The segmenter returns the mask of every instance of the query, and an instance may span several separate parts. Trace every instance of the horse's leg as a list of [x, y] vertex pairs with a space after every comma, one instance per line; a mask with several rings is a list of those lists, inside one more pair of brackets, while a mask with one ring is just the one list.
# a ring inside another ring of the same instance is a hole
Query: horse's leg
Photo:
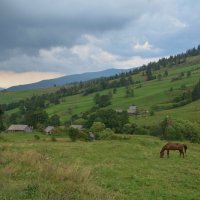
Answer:
[[180, 151], [179, 149], [180, 155], [181, 158], [181, 153], [183, 158], [184, 158], [184, 152], [182, 148]]
[[169, 150], [167, 150], [167, 156], [169, 159]]

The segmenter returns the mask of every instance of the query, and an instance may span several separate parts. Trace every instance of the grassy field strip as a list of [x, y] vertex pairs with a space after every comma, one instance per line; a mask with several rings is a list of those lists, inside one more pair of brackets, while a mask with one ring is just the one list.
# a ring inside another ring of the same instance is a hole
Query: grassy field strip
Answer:
[[179, 158], [178, 152], [170, 152], [170, 158], [159, 159], [159, 153], [160, 149], [165, 142], [154, 137], [146, 136], [132, 136], [132, 139], [127, 141], [97, 141], [92, 143], [84, 142], [71, 143], [67, 138], [61, 138], [56, 142], [52, 142], [44, 135], [45, 141], [34, 141], [33, 134], [27, 135], [20, 135], [12, 137], [12, 135], [5, 136], [8, 142], [1, 142], [0, 155], [0, 173], [1, 177], [0, 184], [1, 188], [0, 195], [0, 199], [49, 199], [128, 199], [132, 200], [137, 199], [151, 200], [158, 199], [187, 199], [198, 199], [200, 195], [198, 186], [200, 182], [200, 175], [199, 166], [200, 162], [199, 145], [186, 142], [189, 148], [185, 159]]

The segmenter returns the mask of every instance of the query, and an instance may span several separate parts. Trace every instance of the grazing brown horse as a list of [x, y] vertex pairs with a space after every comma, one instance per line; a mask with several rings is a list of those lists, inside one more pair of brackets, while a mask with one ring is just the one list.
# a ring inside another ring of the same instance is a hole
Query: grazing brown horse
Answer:
[[164, 156], [164, 152], [166, 149], [167, 153], [167, 157], [169, 157], [169, 150], [178, 150], [180, 153], [180, 158], [182, 154], [183, 159], [184, 157], [184, 153], [186, 153], [187, 147], [187, 145], [178, 143], [167, 143], [167, 144], [163, 146], [160, 152], [160, 158], [163, 158]]

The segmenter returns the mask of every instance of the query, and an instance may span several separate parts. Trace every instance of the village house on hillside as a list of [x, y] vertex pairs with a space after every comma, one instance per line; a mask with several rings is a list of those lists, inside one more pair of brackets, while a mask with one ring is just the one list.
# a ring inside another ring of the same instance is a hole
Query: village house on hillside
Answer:
[[44, 129], [44, 130], [46, 134], [52, 134], [55, 128], [54, 126], [49, 126]]
[[75, 129], [82, 130], [83, 129], [83, 125], [71, 125], [69, 126]]
[[137, 106], [131, 106], [127, 109], [127, 113], [130, 114], [136, 114], [137, 112]]
[[29, 132], [32, 132], [32, 127], [30, 127], [27, 125], [12, 125], [6, 130], [9, 132], [27, 132], [25, 133]]

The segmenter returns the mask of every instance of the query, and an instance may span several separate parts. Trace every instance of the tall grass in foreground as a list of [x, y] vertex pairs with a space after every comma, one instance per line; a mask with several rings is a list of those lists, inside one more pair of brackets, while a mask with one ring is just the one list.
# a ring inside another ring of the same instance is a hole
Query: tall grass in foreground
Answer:
[[179, 157], [179, 152], [175, 151], [170, 152], [170, 158], [166, 158], [160, 159], [159, 154], [161, 147], [167, 142], [151, 136], [133, 135], [130, 140], [124, 140], [84, 142], [82, 141], [70, 142], [69, 138], [58, 138], [56, 142], [52, 142], [50, 138], [42, 139], [44, 136], [40, 134], [41, 140], [34, 140], [34, 133], [30, 134], [3, 134], [2, 140], [0, 140], [0, 199], [7, 200], [19, 200], [23, 199], [44, 200], [48, 199], [55, 200], [113, 200], [118, 199], [123, 200], [169, 200], [198, 200], [200, 195], [199, 187], [200, 181], [200, 170], [199, 172], [200, 157], [199, 144], [193, 144], [187, 141], [182, 142], [188, 145], [188, 150], [184, 159]]
[[49, 199], [53, 200], [62, 199], [89, 199], [93, 200], [104, 199], [113, 200], [111, 199], [116, 199], [114, 194], [110, 192], [105, 191], [101, 188], [91, 183], [91, 169], [87, 167], [82, 167], [78, 164], [74, 163], [70, 165], [62, 164], [56, 164], [51, 161], [48, 156], [42, 153], [39, 153], [34, 150], [29, 150], [25, 152], [19, 152], [14, 149], [12, 144], [5, 144], [0, 146], [0, 189], [0, 199], [13, 199], [17, 200], [26, 199], [35, 199], [42, 200]]

